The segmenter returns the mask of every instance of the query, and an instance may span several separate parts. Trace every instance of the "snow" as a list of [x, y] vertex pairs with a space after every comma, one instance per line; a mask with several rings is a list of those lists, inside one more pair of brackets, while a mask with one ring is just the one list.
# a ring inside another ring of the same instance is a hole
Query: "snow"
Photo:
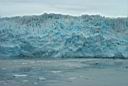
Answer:
[[13, 18], [0, 18], [0, 58], [68, 58], [81, 57], [85, 58], [87, 57], [110, 58], [128, 58], [128, 18], [107, 18], [96, 15], [85, 15], [77, 17], [65, 15], [55, 14], [42, 14], [44, 15], [36, 16], [12, 17]]

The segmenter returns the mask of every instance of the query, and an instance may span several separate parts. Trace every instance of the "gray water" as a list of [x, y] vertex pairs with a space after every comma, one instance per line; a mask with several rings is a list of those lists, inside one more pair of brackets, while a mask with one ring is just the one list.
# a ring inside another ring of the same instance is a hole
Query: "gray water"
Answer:
[[128, 86], [128, 60], [124, 60], [116, 59], [117, 60], [111, 59], [68, 59], [66, 60], [0, 60], [0, 86]]

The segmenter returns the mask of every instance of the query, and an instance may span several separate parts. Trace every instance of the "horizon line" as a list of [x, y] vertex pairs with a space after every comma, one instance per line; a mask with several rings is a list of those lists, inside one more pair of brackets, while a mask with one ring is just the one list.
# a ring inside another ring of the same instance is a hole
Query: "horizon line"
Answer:
[[128, 16], [108, 16], [98, 13], [92, 14], [94, 13], [84, 13], [77, 15], [73, 15], [69, 13], [61, 13], [49, 12], [46, 12], [42, 13], [37, 13], [29, 14], [19, 15], [5, 16], [0, 16], [0, 18], [8, 18], [19, 17], [32, 16], [38, 16], [46, 14], [50, 15], [49, 14], [61, 15], [65, 15], [69, 16], [78, 17], [85, 15], [94, 16], [98, 15], [102, 17], [109, 18], [128, 18]]

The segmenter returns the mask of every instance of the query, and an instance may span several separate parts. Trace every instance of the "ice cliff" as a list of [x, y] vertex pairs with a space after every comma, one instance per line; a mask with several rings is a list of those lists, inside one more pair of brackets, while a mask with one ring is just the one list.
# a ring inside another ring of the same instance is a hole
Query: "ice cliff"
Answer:
[[0, 18], [0, 58], [73, 58], [77, 57], [90, 58], [128, 58], [128, 18], [110, 18], [104, 17], [97, 15], [91, 15], [73, 16], [57, 14], [48, 14], [44, 14], [39, 16], [26, 16], [20, 17], [4, 18]]

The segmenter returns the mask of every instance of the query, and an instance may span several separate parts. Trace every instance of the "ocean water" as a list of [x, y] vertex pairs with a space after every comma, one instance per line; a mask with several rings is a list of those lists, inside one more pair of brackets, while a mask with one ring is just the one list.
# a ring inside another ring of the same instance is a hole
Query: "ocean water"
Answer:
[[0, 60], [0, 86], [128, 86], [128, 60], [116, 59], [66, 59], [60, 60], [62, 59], [56, 60], [42, 60], [38, 59], [18, 60], [14, 59], [16, 60]]

